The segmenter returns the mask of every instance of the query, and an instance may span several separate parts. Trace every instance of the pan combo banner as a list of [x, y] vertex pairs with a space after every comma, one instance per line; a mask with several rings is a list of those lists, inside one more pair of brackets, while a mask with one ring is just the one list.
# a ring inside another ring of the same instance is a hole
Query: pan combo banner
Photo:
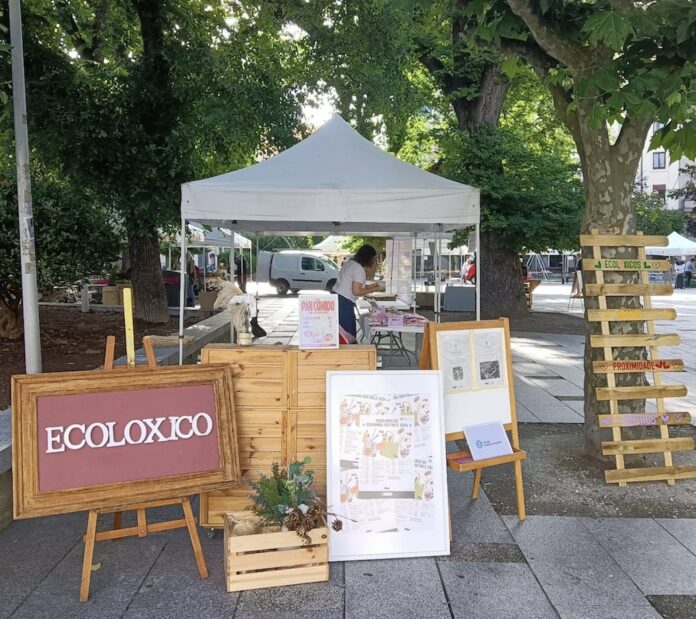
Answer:
[[117, 370], [110, 372], [78, 372], [15, 376], [12, 380], [14, 498], [15, 519], [121, 506], [139, 501], [172, 498], [238, 482], [240, 477], [232, 393], [232, 380], [230, 367], [209, 365], [204, 367], [188, 366], [170, 368]]
[[343, 529], [337, 533], [330, 529], [329, 557], [330, 561], [449, 555], [448, 506], [441, 374], [437, 371], [327, 372], [327, 391], [328, 483], [327, 502], [329, 510], [343, 520]]

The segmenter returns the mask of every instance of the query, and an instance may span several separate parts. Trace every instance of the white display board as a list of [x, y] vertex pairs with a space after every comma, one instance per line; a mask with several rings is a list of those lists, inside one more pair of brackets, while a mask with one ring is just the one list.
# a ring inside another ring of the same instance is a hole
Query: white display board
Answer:
[[327, 497], [328, 511], [336, 514], [344, 523], [340, 533], [330, 529], [329, 560], [334, 561], [449, 555], [449, 524], [441, 372], [432, 370], [367, 372], [327, 372]]
[[300, 293], [299, 298], [299, 349], [339, 348], [338, 298], [336, 294], [321, 293]]
[[462, 432], [462, 427], [493, 422], [511, 423], [510, 380], [505, 328], [441, 330], [436, 332], [438, 368], [443, 372], [445, 422], [446, 434]]

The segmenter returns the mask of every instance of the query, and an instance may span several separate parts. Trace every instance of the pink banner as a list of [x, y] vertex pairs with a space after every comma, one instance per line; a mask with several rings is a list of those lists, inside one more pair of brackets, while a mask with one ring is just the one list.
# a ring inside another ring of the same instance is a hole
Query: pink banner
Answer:
[[105, 392], [89, 394], [45, 396], [37, 398], [39, 492], [46, 492], [179, 475], [217, 471], [220, 467], [214, 385], [209, 385], [188, 386]]

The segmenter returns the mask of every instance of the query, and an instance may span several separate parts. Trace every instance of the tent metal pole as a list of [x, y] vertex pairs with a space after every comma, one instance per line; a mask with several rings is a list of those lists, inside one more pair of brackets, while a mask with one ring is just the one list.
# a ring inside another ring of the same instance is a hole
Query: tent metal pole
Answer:
[[412, 286], [412, 310], [415, 315], [416, 311], [416, 288], [417, 284], [416, 279], [417, 257], [417, 244], [416, 239], [418, 234], [414, 232], [413, 237], [411, 255], [411, 264]]
[[476, 249], [475, 258], [476, 276], [476, 320], [481, 321], [480, 299], [481, 281], [481, 259], [480, 236], [480, 220], [475, 227]]
[[440, 323], [440, 287], [441, 267], [440, 260], [441, 262], [440, 230], [440, 226], [438, 225], [435, 242], [435, 257], [436, 261], [435, 274], [435, 289], [434, 300], [435, 318], [436, 322]]
[[180, 269], [180, 287], [179, 310], [179, 365], [183, 365], [183, 350], [185, 301], [186, 283], [186, 264], [187, 260], [186, 249], [186, 220], [182, 217], [181, 240]]

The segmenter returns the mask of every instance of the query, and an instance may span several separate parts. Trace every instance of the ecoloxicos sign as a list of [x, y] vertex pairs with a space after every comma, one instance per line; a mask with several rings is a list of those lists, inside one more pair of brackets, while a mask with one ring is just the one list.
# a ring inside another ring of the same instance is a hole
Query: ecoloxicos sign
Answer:
[[116, 421], [98, 422], [87, 425], [80, 423], [67, 426], [51, 426], [46, 428], [48, 446], [45, 453], [60, 453], [66, 450], [78, 450], [86, 447], [94, 449], [121, 447], [125, 445], [135, 445], [174, 441], [208, 436], [213, 430], [213, 421], [210, 415], [202, 411], [194, 415], [176, 416], [139, 419], [133, 419], [127, 422], [123, 428], [118, 427]]
[[79, 372], [13, 377], [13, 461], [15, 489], [15, 517], [27, 517], [124, 505], [142, 499], [174, 498], [239, 482], [240, 475], [232, 393], [232, 373], [227, 366], [184, 366], [177, 368], [118, 370], [107, 372]]

